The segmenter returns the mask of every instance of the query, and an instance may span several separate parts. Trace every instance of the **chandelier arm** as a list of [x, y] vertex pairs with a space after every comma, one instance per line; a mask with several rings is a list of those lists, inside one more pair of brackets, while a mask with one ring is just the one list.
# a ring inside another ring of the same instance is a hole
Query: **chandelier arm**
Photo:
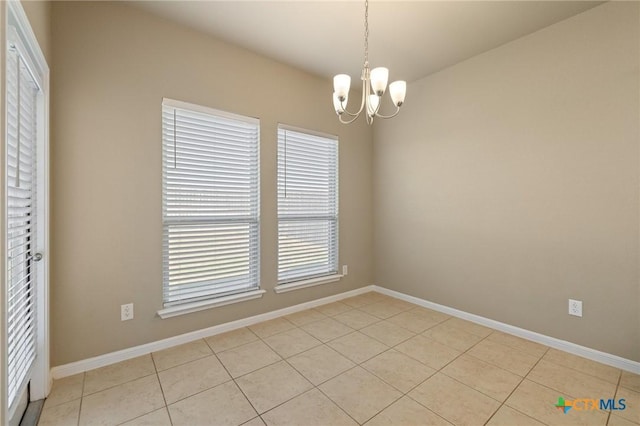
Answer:
[[367, 110], [366, 119], [367, 123], [370, 125], [372, 125], [375, 117], [376, 116], [376, 112], [370, 113]]
[[363, 100], [366, 117], [369, 124], [371, 124], [370, 117], [371, 115], [369, 110], [370, 108], [370, 100], [369, 98], [371, 94], [369, 67], [367, 62], [363, 71], [364, 75], [363, 76]]
[[358, 119], [359, 115], [360, 114], [353, 116], [354, 117], [349, 120], [343, 120], [342, 115], [340, 115], [338, 116], [339, 120], [342, 124], [349, 124], [353, 122], [357, 119]]
[[[375, 110], [371, 110], [370, 97], [371, 95], [378, 96], [373, 94], [371, 89], [369, 73], [367, 67], [366, 79], [365, 83], [366, 87], [366, 96], [365, 96], [367, 107], [366, 115], [367, 123], [371, 125], [375, 116], [376, 116], [378, 111], [380, 107], [380, 103], [379, 101]], [[365, 89], [363, 86], [363, 93]]]
[[356, 118], [360, 115], [363, 110], [365, 104], [363, 98], [363, 100], [359, 109], [356, 113], [354, 113], [347, 111], [341, 103], [341, 107], [343, 111], [343, 112], [352, 117], [356, 117]]
[[397, 116], [401, 108], [396, 106], [396, 112], [390, 115], [383, 115], [378, 113], [374, 114], [378, 117], [385, 119], [389, 119], [394, 117]]
[[[352, 113], [343, 108], [342, 113], [352, 117], [358, 117], [361, 111], [359, 111], [356, 113]], [[341, 106], [342, 108], [342, 105]]]
[[[343, 113], [345, 113], [350, 116], [353, 117], [357, 118], [362, 112], [366, 104], [366, 100], [365, 89], [367, 82], [363, 80], [363, 94], [360, 108], [359, 109], [356, 113], [352, 113], [346, 110], [346, 109], [342, 102], [340, 102], [340, 105], [343, 111]], [[346, 124], [353, 122], [355, 120], [351, 120], [346, 123], [342, 120], [339, 120], [342, 122]]]

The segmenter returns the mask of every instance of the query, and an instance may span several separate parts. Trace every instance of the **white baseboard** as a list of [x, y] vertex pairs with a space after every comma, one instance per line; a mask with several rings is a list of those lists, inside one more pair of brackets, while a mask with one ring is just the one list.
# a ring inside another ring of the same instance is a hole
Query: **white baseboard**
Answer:
[[106, 354], [55, 367], [51, 371], [51, 375], [54, 379], [58, 379], [102, 367], [203, 338], [219, 334], [311, 308], [341, 300], [371, 291], [375, 291], [392, 297], [463, 319], [497, 330], [608, 365], [640, 375], [640, 362], [634, 361], [538, 333], [449, 307], [375, 285], [371, 285], [354, 290], [265, 313], [187, 333], [161, 340]]
[[453, 316], [466, 320], [500, 331], [557, 349], [595, 361], [640, 375], [640, 362], [631, 360], [559, 339], [524, 329], [446, 306], [412, 296], [382, 287], [374, 285], [373, 290], [377, 292]]
[[52, 368], [51, 374], [54, 379], [58, 379], [116, 363], [182, 344], [188, 343], [199, 339], [219, 334], [304, 310], [348, 298], [374, 290], [374, 286], [370, 285], [350, 291], [303, 303], [285, 308], [214, 326], [153, 342], [90, 358], [58, 366]]

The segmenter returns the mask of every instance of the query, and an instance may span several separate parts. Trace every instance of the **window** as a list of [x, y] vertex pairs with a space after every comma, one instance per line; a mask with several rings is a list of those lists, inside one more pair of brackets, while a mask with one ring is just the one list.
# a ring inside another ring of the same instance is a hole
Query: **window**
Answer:
[[278, 131], [278, 286], [299, 281], [313, 279], [337, 274], [338, 268], [338, 141], [336, 137], [323, 135], [280, 125]]
[[259, 120], [231, 114], [203, 107], [165, 99], [162, 107], [163, 215], [163, 282], [165, 308], [188, 303], [220, 298], [259, 289]]

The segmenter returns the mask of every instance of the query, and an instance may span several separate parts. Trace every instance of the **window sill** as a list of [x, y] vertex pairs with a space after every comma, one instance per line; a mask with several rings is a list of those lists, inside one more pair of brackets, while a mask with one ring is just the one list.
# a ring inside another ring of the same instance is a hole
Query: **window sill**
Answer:
[[237, 303], [254, 299], [261, 298], [266, 291], [261, 289], [240, 293], [209, 300], [199, 301], [165, 308], [158, 311], [157, 313], [160, 318], [164, 319], [191, 313], [222, 306], [230, 304]]
[[314, 286], [326, 284], [338, 281], [344, 276], [340, 274], [335, 274], [333, 275], [325, 276], [311, 279], [303, 280], [285, 284], [278, 285], [273, 289], [277, 293], [283, 293], [295, 290], [309, 287]]

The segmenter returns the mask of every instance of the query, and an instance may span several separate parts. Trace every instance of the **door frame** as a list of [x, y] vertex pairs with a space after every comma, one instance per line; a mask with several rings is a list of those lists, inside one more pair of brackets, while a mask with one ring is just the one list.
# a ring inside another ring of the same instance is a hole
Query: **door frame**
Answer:
[[[49, 221], [50, 212], [49, 183], [49, 68], [22, 6], [19, 0], [9, 0], [2, 3], [6, 5], [3, 9], [4, 30], [1, 38], [3, 42], [2, 65], [2, 129], [3, 141], [6, 137], [6, 58], [7, 40], [10, 22], [14, 23], [20, 39], [26, 50], [41, 80], [42, 86], [38, 119], [40, 124], [36, 146], [37, 160], [36, 222], [39, 224], [36, 236], [37, 244], [36, 251], [43, 254], [42, 260], [37, 264], [36, 287], [37, 330], [36, 339], [36, 348], [37, 354], [31, 374], [30, 389], [30, 400], [33, 401], [45, 398], [50, 391], [52, 382], [50, 371], [49, 346]], [[9, 411], [6, 378], [7, 358], [7, 337], [6, 333], [7, 317], [7, 302], [5, 297], [7, 288], [6, 263], [6, 229], [7, 225], [5, 167], [6, 149], [3, 145], [2, 152], [2, 245], [2, 263], [3, 269], [1, 290], [3, 302], [2, 309], [2, 348], [0, 352], [2, 356], [2, 411], [0, 415], [0, 421], [5, 422], [12, 417]]]

